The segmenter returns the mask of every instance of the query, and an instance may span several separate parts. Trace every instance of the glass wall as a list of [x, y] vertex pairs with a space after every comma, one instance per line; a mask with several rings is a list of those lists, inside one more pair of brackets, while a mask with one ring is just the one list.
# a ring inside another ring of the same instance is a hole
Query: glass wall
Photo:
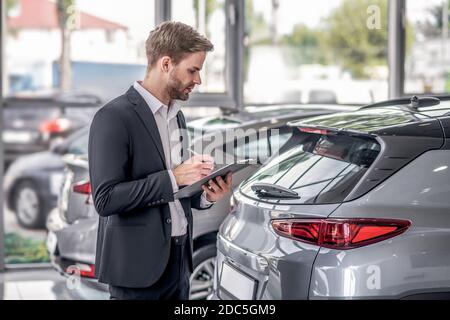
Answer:
[[214, 44], [214, 51], [208, 54], [204, 67], [201, 73], [203, 85], [196, 87], [197, 92], [204, 93], [224, 93], [227, 91], [226, 82], [226, 50], [227, 38], [226, 25], [225, 0], [172, 0], [171, 9], [172, 7], [171, 20], [183, 22], [190, 25], [203, 34]]
[[445, 0], [431, 0], [427, 1], [413, 0], [407, 0], [406, 5], [406, 48], [405, 71], [405, 93], [443, 93], [450, 92], [450, 50], [449, 27], [449, 1]]
[[85, 157], [87, 139], [74, 139], [81, 129], [87, 127], [93, 115], [104, 102], [125, 92], [134, 81], [143, 78], [146, 69], [145, 41], [155, 22], [155, 0], [84, 0], [62, 1], [40, 0], [4, 0], [7, 10], [4, 62], [7, 83], [4, 102], [4, 122], [2, 126], [2, 136], [5, 150], [4, 211], [6, 263], [48, 262], [46, 243], [46, 219], [58, 203], [58, 196], [65, 178], [64, 171], [66, 157]]
[[245, 21], [246, 25], [244, 73], [244, 95], [246, 104], [261, 103], [319, 103], [362, 104], [386, 99], [388, 93], [387, 41], [388, 34], [387, 25], [387, 0], [319, 0], [311, 2], [283, 0], [246, 0], [245, 5], [246, 12]]

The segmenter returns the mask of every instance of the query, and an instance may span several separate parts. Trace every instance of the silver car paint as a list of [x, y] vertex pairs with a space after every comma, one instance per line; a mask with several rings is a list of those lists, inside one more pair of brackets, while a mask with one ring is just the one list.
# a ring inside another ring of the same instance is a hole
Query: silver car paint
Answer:
[[[326, 299], [403, 298], [419, 293], [450, 292], [450, 202], [450, 150], [438, 150], [425, 153], [364, 196], [354, 201], [338, 205], [284, 206], [265, 205], [235, 193], [240, 202], [238, 209], [223, 222], [218, 237], [218, 257], [212, 299], [221, 298], [218, 286], [222, 263], [227, 262], [259, 281], [256, 299]], [[349, 250], [332, 250], [277, 236], [269, 225], [271, 218], [306, 218], [327, 216], [335, 218], [382, 218], [405, 219], [412, 221], [412, 226], [403, 234], [384, 241], [363, 247]]]
[[217, 281], [220, 277], [221, 267], [224, 262], [235, 266], [258, 281], [257, 299], [306, 299], [308, 295], [308, 290], [312, 266], [320, 247], [277, 236], [270, 226], [271, 219], [292, 217], [301, 218], [325, 217], [336, 209], [339, 205], [275, 205], [261, 203], [240, 195], [238, 190], [235, 194], [239, 204], [236, 210], [226, 218], [220, 229], [217, 244], [218, 250], [215, 287], [217, 293]]
[[403, 298], [413, 294], [429, 292], [450, 292], [450, 218], [450, 150], [437, 150], [425, 153], [366, 195], [354, 201], [343, 204], [330, 216], [334, 218], [352, 217], [404, 219], [412, 221], [412, 225], [407, 232], [399, 236], [378, 243], [355, 249], [343, 251], [321, 248], [314, 265], [311, 281], [310, 298]]

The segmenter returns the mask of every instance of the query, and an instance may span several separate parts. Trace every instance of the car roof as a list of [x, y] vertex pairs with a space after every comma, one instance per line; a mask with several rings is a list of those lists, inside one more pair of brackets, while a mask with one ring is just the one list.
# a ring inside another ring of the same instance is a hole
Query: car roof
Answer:
[[285, 119], [291, 120], [297, 117], [309, 117], [341, 111], [347, 111], [354, 110], [358, 107], [346, 105], [306, 105], [296, 104], [294, 105], [282, 105], [260, 106], [248, 106], [243, 109], [244, 110], [221, 108], [223, 115], [205, 117], [188, 122], [187, 127], [190, 129], [200, 129], [204, 132], [209, 132], [219, 130], [223, 130], [241, 127], [253, 126], [258, 123], [262, 124], [267, 123], [271, 123]]
[[389, 134], [393, 135], [403, 133], [406, 127], [412, 130], [426, 132], [425, 128], [432, 122], [437, 122], [435, 119], [445, 115], [450, 115], [450, 96], [444, 96], [438, 105], [412, 107], [411, 104], [403, 103], [407, 100], [400, 100], [398, 99], [375, 104], [364, 107], [356, 111], [321, 116], [302, 120], [290, 123], [291, 126], [305, 127], [309, 127], [374, 134]]

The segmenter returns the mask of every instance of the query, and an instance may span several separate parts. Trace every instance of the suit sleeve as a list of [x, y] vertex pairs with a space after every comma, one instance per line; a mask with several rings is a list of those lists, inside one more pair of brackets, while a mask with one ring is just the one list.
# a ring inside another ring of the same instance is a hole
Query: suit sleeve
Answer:
[[212, 207], [214, 203], [212, 203], [210, 202], [205, 199], [202, 200], [204, 192], [202, 191], [195, 195], [194, 195], [190, 198], [191, 200], [191, 207], [196, 209], [199, 210], [204, 210], [208, 209]]
[[89, 168], [93, 199], [95, 207], [100, 216], [104, 217], [129, 211], [149, 206], [159, 205], [173, 201], [173, 191], [168, 171], [155, 172], [142, 179], [129, 181], [127, 177], [128, 164], [130, 152], [130, 137], [126, 127], [116, 110], [104, 108], [97, 112], [90, 127], [89, 142]]

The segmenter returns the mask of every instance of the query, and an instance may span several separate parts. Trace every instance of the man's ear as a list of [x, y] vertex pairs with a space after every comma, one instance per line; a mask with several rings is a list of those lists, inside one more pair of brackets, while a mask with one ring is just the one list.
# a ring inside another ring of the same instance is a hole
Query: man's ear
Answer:
[[172, 59], [168, 56], [163, 56], [160, 60], [160, 67], [163, 72], [169, 72], [170, 69], [172, 65]]

